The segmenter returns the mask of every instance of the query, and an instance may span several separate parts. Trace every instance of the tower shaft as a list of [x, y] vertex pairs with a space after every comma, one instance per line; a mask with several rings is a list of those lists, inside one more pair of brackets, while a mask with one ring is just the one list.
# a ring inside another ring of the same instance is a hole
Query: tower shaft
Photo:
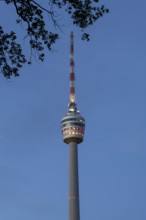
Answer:
[[70, 142], [69, 145], [69, 220], [80, 220], [79, 203], [79, 191], [78, 174], [78, 152], [77, 143], [75, 142]]

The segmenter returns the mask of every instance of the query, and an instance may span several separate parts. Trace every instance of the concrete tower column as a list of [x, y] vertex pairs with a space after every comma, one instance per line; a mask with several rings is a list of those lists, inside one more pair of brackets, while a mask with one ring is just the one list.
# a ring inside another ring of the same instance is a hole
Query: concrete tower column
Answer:
[[79, 205], [79, 191], [78, 174], [78, 152], [77, 143], [75, 142], [70, 142], [69, 145], [69, 220], [80, 220]]

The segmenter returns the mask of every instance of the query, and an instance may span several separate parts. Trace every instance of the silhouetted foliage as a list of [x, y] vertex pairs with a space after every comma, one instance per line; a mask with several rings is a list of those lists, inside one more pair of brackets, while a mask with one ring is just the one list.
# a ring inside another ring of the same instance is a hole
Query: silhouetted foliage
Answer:
[[[53, 45], [59, 37], [58, 33], [53, 33], [45, 28], [45, 24], [48, 22], [52, 22], [55, 27], [59, 31], [60, 26], [57, 20], [56, 14], [56, 10], [64, 9], [67, 14], [71, 17], [73, 24], [80, 28], [82, 32], [82, 39], [89, 41], [89, 34], [85, 33], [85, 29], [90, 26], [98, 19], [108, 12], [104, 5], [99, 6], [99, 0], [48, 0], [48, 7], [43, 7], [43, 5], [36, 0], [1, 0], [1, 2], [5, 2], [7, 5], [11, 4], [15, 8], [17, 17], [16, 21], [18, 25], [19, 24], [26, 23], [25, 28], [26, 34], [25, 38], [29, 38], [29, 43], [31, 50], [30, 58], [27, 59], [22, 50], [22, 46], [18, 43], [16, 33], [13, 31], [7, 34], [4, 30], [4, 27], [0, 26], [0, 71], [6, 78], [10, 78], [12, 75], [17, 76], [19, 75], [19, 70], [26, 62], [30, 65], [33, 55], [37, 56], [40, 61], [43, 61], [45, 57], [44, 51], [46, 46], [50, 51]], [[49, 16], [48, 21], [45, 17], [45, 13]]]

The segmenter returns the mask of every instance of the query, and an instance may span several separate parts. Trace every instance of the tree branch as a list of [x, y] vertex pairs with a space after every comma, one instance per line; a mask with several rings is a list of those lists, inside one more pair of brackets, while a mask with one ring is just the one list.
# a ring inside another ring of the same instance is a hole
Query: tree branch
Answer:
[[14, 5], [16, 9], [17, 14], [28, 24], [28, 28], [30, 28], [30, 25], [28, 20], [24, 18], [26, 17], [22, 16], [23, 15], [19, 12], [18, 7], [16, 3], [16, 0], [13, 0], [14, 4]]
[[46, 11], [48, 14], [53, 15], [53, 12], [48, 10], [35, 1], [33, 0], [31, 0], [31, 1], [44, 11]]

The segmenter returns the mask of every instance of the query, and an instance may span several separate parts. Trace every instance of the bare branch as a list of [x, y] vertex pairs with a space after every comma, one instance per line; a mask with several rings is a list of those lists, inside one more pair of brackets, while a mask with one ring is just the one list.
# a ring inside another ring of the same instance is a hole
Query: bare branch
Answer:
[[53, 14], [53, 11], [50, 11], [45, 8], [38, 3], [36, 1], [32, 0], [32, 2], [44, 11], [51, 15]]

